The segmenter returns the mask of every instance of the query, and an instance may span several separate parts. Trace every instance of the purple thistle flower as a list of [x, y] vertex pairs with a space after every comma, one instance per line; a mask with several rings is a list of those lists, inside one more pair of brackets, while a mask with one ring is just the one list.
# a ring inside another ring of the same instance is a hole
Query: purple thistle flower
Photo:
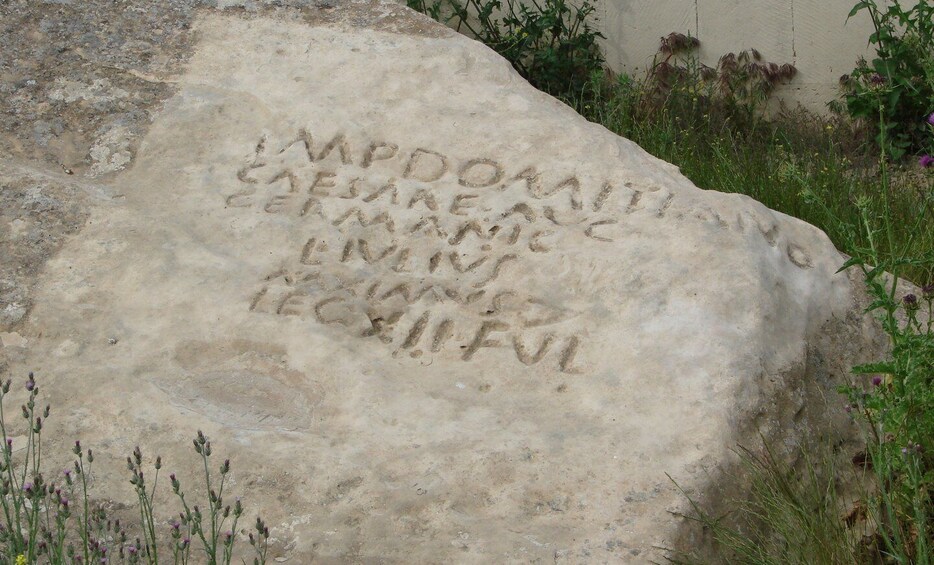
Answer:
[[34, 378], [32, 373], [30, 373], [27, 381], [25, 387], [27, 391], [33, 391], [36, 385]]
[[934, 112], [931, 113], [931, 114], [927, 116], [926, 121], [929, 124], [933, 126], [934, 126]]
[[908, 294], [903, 297], [903, 302], [905, 309], [911, 311], [918, 310], [919, 306], [917, 297], [913, 294]]
[[885, 83], [886, 82], [885, 77], [878, 73], [873, 73], [870, 77], [870, 82], [875, 85], [880, 85]]
[[934, 283], [922, 287], [922, 295], [925, 300], [934, 300]]
[[877, 375], [873, 377], [871, 382], [873, 386], [879, 386], [882, 382], [882, 377]]
[[928, 168], [934, 166], [934, 159], [931, 155], [925, 154], [920, 157], [918, 162], [921, 168]]

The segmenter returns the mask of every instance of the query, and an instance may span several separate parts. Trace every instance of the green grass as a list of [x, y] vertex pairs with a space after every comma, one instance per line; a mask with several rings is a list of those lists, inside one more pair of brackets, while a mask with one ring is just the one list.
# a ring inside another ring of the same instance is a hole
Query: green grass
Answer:
[[[643, 84], [626, 79], [615, 80], [598, 77], [573, 105], [582, 115], [635, 142], [651, 154], [678, 166], [699, 188], [745, 194], [778, 211], [801, 219], [825, 231], [840, 251], [854, 256], [870, 246], [869, 236], [862, 228], [864, 215], [880, 226], [884, 217], [889, 216], [894, 227], [893, 241], [882, 241], [877, 250], [883, 258], [892, 258], [898, 252], [920, 257], [934, 250], [934, 221], [917, 226], [920, 215], [930, 214], [934, 197], [934, 174], [920, 171], [913, 162], [906, 165], [902, 174], [893, 175], [887, 195], [870, 138], [844, 120], [799, 112], [784, 114], [771, 121], [757, 117], [755, 110], [714, 101], [687, 87], [681, 92], [673, 87], [662, 102], [646, 103]], [[903, 271], [902, 276], [920, 285], [928, 284], [934, 274], [929, 266], [914, 266]]]
[[[751, 497], [730, 502], [731, 509], [727, 514], [714, 518], [692, 500], [694, 512], [689, 518], [698, 521], [711, 534], [719, 550], [717, 557], [724, 562], [763, 565], [798, 565], [871, 563], [880, 554], [864, 540], [860, 527], [852, 527], [861, 521], [860, 505], [850, 512], [850, 519], [841, 519], [849, 501], [842, 494], [838, 466], [842, 458], [823, 445], [804, 449], [798, 467], [793, 469], [763, 441], [764, 447], [757, 453], [747, 449], [737, 449], [740, 465], [734, 482], [748, 485]], [[671, 554], [671, 560], [677, 564], [692, 565], [711, 561], [694, 554]], [[858, 483], [861, 477], [853, 475]]]
[[[867, 314], [879, 318], [893, 348], [889, 358], [855, 369], [851, 386], [841, 387], [864, 434], [869, 465], [859, 480], [860, 498], [851, 509], [861, 517], [853, 522], [841, 518], [846, 507], [838, 492], [839, 458], [821, 445], [800, 452], [803, 463], [796, 468], [764, 447], [763, 456], [744, 449], [740, 453], [750, 495], [730, 502], [726, 516], [714, 517], [695, 504], [695, 518], [711, 533], [718, 553], [713, 561], [754, 565], [884, 563], [928, 565], [934, 561], [934, 329], [928, 320], [934, 307], [934, 286], [909, 297], [897, 277], [930, 286], [934, 272], [934, 171], [921, 171], [913, 162], [900, 166], [880, 155], [869, 135], [847, 120], [796, 112], [765, 120], [754, 105], [716, 97], [699, 86], [696, 73], [684, 82], [664, 85], [598, 76], [573, 104], [584, 116], [637, 143], [657, 157], [677, 165], [700, 188], [746, 194], [774, 209], [804, 220], [824, 230], [837, 247], [852, 257], [846, 267], [860, 269], [873, 302]], [[694, 557], [683, 562], [705, 562]]]

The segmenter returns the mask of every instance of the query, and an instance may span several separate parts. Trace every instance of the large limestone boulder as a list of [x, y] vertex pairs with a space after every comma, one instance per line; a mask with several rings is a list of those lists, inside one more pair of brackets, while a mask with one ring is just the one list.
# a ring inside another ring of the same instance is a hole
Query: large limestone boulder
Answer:
[[792, 449], [802, 437], [828, 432], [839, 412], [833, 390], [854, 351], [872, 352], [873, 342], [859, 322], [854, 281], [836, 272], [844, 260], [821, 231], [742, 196], [701, 191], [670, 166], [532, 88], [492, 51], [395, 4], [375, 0], [322, 3], [297, 8], [195, 9], [184, 3], [116, 9], [107, 3], [22, 5], [6, 34], [22, 43], [8, 58], [4, 87], [16, 118], [4, 124], [2, 166], [2, 352], [8, 370], [18, 376], [35, 369], [55, 407], [50, 450], [64, 461], [73, 438], [96, 447], [99, 494], [131, 501], [120, 462], [135, 445], [157, 454], [190, 485], [197, 475], [189, 437], [200, 428], [233, 460], [235, 489], [273, 525], [275, 557], [292, 562], [642, 562], [660, 559], [665, 548], [698, 546], [704, 539], [679, 514], [689, 507], [673, 481], [700, 500], [716, 506], [725, 486], [736, 444], [755, 446], [760, 432]]

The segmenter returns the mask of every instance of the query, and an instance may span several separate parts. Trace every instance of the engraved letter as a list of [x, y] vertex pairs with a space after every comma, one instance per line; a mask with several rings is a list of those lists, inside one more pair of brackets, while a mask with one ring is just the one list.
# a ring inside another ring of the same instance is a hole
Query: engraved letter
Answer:
[[599, 241], [610, 242], [614, 241], [613, 239], [596, 235], [594, 232], [597, 227], [600, 226], [616, 224], [617, 222], [616, 220], [608, 219], [606, 220], [602, 220], [591, 223], [585, 231], [585, 235], [590, 238]]
[[298, 215], [304, 217], [310, 214], [317, 215], [326, 221], [327, 219], [324, 213], [321, 203], [317, 198], [309, 197], [303, 205]]
[[298, 191], [298, 180], [295, 174], [291, 170], [287, 169], [279, 173], [266, 184], [271, 184], [280, 180], [287, 178], [289, 181], [289, 191], [290, 193]]
[[226, 206], [238, 208], [250, 207], [252, 199], [251, 197], [255, 192], [255, 187], [250, 186], [243, 191], [228, 196], [226, 200]]
[[315, 265], [320, 264], [320, 260], [311, 258], [315, 250], [317, 243], [317, 238], [311, 238], [306, 243], [301, 254], [300, 263], [304, 265]]
[[452, 337], [454, 332], [453, 325], [453, 321], [449, 319], [445, 319], [440, 323], [436, 329], [433, 339], [431, 350], [436, 353], [440, 351], [446, 341]]
[[503, 332], [509, 329], [509, 325], [500, 321], [492, 320], [494, 321], [484, 321], [477, 332], [473, 341], [465, 350], [462, 356], [463, 361], [470, 360], [477, 351], [482, 348], [491, 348], [501, 346], [500, 342], [493, 340], [487, 340], [488, 335], [495, 331]]
[[375, 142], [370, 144], [369, 148], [364, 157], [362, 168], [368, 168], [374, 161], [390, 159], [395, 156], [398, 151], [398, 146], [395, 144], [384, 142]]
[[365, 239], [358, 239], [358, 247], [362, 256], [366, 262], [371, 264], [381, 261], [396, 251], [397, 245], [393, 243], [387, 247], [382, 252], [376, 253], [370, 251], [369, 244]]
[[402, 345], [402, 348], [410, 348], [416, 345], [420, 339], [429, 321], [430, 311], [425, 311], [417, 320], [411, 329]]
[[268, 292], [268, 287], [264, 286], [253, 298], [251, 301], [249, 309], [250, 311], [254, 311], [257, 307], [262, 299]]
[[297, 315], [301, 313], [299, 309], [301, 306], [301, 299], [307, 296], [305, 292], [301, 290], [292, 290], [285, 295], [281, 300], [275, 312], [280, 315]]
[[540, 241], [542, 238], [546, 238], [554, 234], [554, 232], [549, 230], [545, 230], [543, 231], [536, 231], [529, 240], [529, 249], [533, 252], [539, 253], [544, 252], [549, 252], [550, 248]]
[[527, 222], [532, 223], [536, 220], [536, 214], [533, 208], [527, 204], [520, 202], [513, 206], [510, 210], [503, 214], [504, 218], [514, 214], [519, 214], [523, 216]]
[[364, 227], [368, 227], [380, 223], [384, 224], [386, 229], [390, 233], [394, 233], [395, 227], [391, 217], [385, 212], [377, 215], [371, 220], [363, 211], [356, 207], [349, 210], [331, 223], [335, 226], [340, 226], [349, 219], [355, 218], [360, 225]]
[[430, 216], [418, 222], [410, 231], [410, 233], [416, 233], [422, 231], [427, 234], [435, 236], [439, 238], [443, 238], [447, 236], [447, 232], [442, 229], [439, 225], [439, 219], [435, 216]]
[[458, 229], [457, 233], [448, 240], [448, 243], [453, 246], [459, 245], [470, 232], [472, 232], [480, 239], [486, 239], [483, 229], [477, 221], [469, 221], [464, 224]]
[[362, 180], [359, 178], [355, 178], [350, 182], [347, 193], [342, 194], [337, 196], [342, 199], [351, 199], [356, 198], [359, 194], [359, 189], [356, 184]]
[[787, 247], [787, 254], [792, 263], [798, 267], [804, 269], [808, 269], [813, 267], [813, 265], [810, 258], [802, 247], [793, 243], [789, 243]]
[[343, 134], [338, 134], [324, 147], [318, 157], [318, 161], [325, 159], [330, 154], [333, 149], [338, 148], [340, 155], [342, 164], [352, 164], [352, 161], [350, 149]]
[[593, 211], [598, 212], [602, 209], [610, 195], [613, 192], [614, 188], [609, 182], [605, 182], [599, 194], [595, 198], [593, 202]]
[[347, 326], [349, 323], [346, 319], [335, 317], [326, 317], [324, 310], [326, 306], [332, 303], [338, 303], [343, 302], [346, 298], [338, 297], [329, 297], [320, 301], [315, 305], [314, 309], [316, 317], [319, 323], [326, 324], [335, 324]]
[[570, 197], [572, 208], [576, 210], [582, 210], [580, 182], [576, 177], [569, 177], [558, 184], [550, 190], [544, 189], [541, 180], [541, 174], [533, 167], [529, 167], [517, 175], [513, 180], [525, 179], [527, 190], [532, 197], [539, 199], [550, 197], [562, 190], [568, 189], [571, 193]]
[[317, 191], [318, 188], [326, 189], [335, 187], [336, 185], [334, 181], [335, 173], [324, 171], [318, 171], [310, 187], [309, 193], [325, 196], [329, 195], [326, 190], [322, 191]]
[[521, 339], [519, 335], [513, 336], [513, 345], [518, 359], [525, 365], [532, 365], [539, 362], [544, 356], [555, 338], [553, 334], [546, 334], [543, 338], [537, 350], [534, 354], [530, 354]]
[[430, 211], [438, 211], [438, 205], [434, 197], [431, 192], [425, 189], [419, 189], [412, 197], [409, 202], [408, 207], [411, 210], [417, 202], [421, 201]]
[[403, 312], [399, 311], [383, 317], [373, 312], [367, 313], [372, 327], [366, 329], [360, 336], [365, 337], [377, 336], [383, 343], [392, 343], [392, 338], [391, 333], [395, 324], [402, 318]]
[[278, 195], [271, 197], [265, 206], [264, 211], [268, 213], [278, 213], [282, 212], [286, 204], [290, 198], [290, 195]]
[[498, 277], [501, 271], [503, 264], [510, 261], [514, 261], [518, 259], [517, 255], [513, 254], [505, 254], [497, 262], [493, 270], [488, 277], [484, 280], [474, 284], [474, 288], [481, 288]]
[[450, 209], [450, 213], [456, 215], [467, 215], [467, 212], [463, 212], [462, 210], [474, 207], [476, 203], [464, 202], [468, 200], [478, 198], [478, 195], [464, 194], [460, 194], [455, 197]]
[[[281, 154], [288, 150], [294, 143], [302, 142], [304, 146], [309, 162], [314, 162], [313, 147], [313, 141], [312, 137], [306, 129], [303, 128], [299, 130], [297, 138], [284, 148], [278, 152]], [[259, 149], [258, 145], [257, 149]]]
[[569, 373], [575, 373], [580, 371], [572, 367], [581, 340], [576, 336], [573, 337], [569, 338], [566, 348], [563, 350], [560, 361], [560, 368], [562, 372]]
[[[482, 188], [494, 185], [500, 181], [504, 176], [504, 172], [501, 166], [496, 162], [490, 159], [475, 159], [466, 163], [459, 171], [459, 183], [463, 186], [473, 188]], [[486, 172], [481, 169], [487, 168]]]
[[398, 200], [398, 193], [394, 178], [390, 178], [385, 185], [363, 198], [363, 201], [368, 203], [378, 199], [385, 194], [390, 194], [390, 203], [396, 204]]
[[562, 190], [567, 189], [571, 192], [570, 196], [572, 208], [576, 210], [581, 210], [583, 207], [581, 199], [580, 181], [575, 177], [570, 177], [563, 181], [550, 191], [546, 193], [546, 196], [551, 196]]
[[406, 166], [403, 176], [403, 178], [409, 179], [410, 178], [424, 182], [433, 182], [441, 178], [448, 171], [448, 165], [447, 158], [439, 153], [430, 150], [422, 149], [417, 149], [412, 154]]
[[526, 187], [528, 192], [536, 198], [538, 198], [541, 191], [541, 176], [534, 167], [528, 167], [517, 175], [512, 180], [514, 181], [522, 179], [526, 180]]

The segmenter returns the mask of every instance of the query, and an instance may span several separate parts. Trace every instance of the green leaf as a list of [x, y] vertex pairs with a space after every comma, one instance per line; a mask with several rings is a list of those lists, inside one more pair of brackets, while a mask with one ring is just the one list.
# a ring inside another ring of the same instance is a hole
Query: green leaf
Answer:
[[848, 15], [848, 19], [853, 17], [859, 12], [870, 7], [871, 3], [867, 1], [860, 1], [852, 8]]
[[891, 305], [891, 301], [887, 299], [877, 299], [870, 304], [864, 311], [867, 313], [872, 312], [878, 309], [888, 309]]
[[859, 375], [866, 374], [892, 374], [896, 372], [896, 365], [891, 361], [884, 361], [882, 362], [877, 362], [858, 365], [852, 368], [852, 372]]
[[868, 272], [866, 274], [866, 278], [867, 282], [873, 281], [876, 277], [885, 272], [886, 267], [882, 265], [877, 265]]
[[862, 258], [854, 256], [847, 260], [835, 273], [840, 273], [852, 267], [858, 265], [862, 265], [866, 263]]

